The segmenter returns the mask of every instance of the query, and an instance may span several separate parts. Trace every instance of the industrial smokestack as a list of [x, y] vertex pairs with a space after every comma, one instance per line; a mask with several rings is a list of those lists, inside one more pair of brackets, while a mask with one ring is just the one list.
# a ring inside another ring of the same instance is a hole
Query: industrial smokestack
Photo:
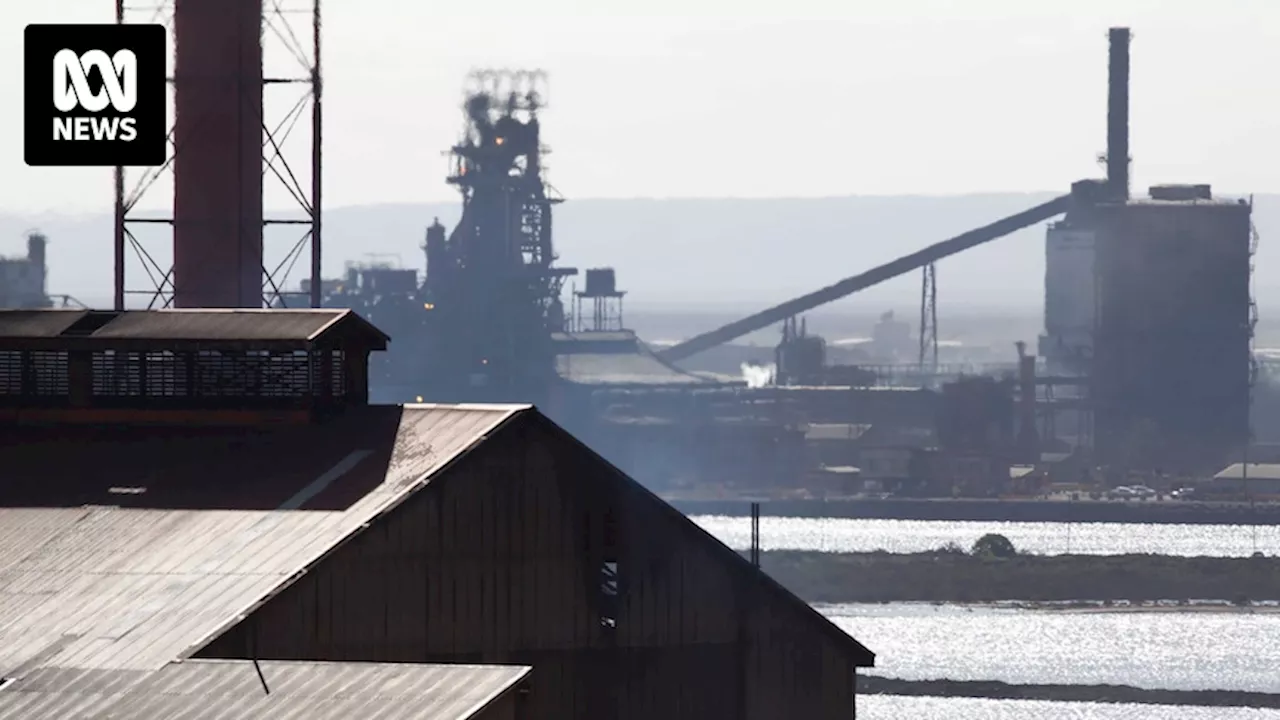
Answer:
[[1129, 87], [1130, 63], [1129, 57], [1130, 33], [1129, 28], [1112, 28], [1109, 32], [1110, 49], [1109, 56], [1109, 86], [1107, 132], [1107, 178], [1109, 194], [1112, 198], [1125, 199], [1129, 197]]
[[37, 232], [30, 232], [27, 238], [27, 246], [28, 260], [32, 263], [43, 269], [46, 265], [46, 254], [47, 238], [44, 234]]
[[173, 9], [175, 43], [174, 188], [173, 302], [177, 308], [261, 308], [263, 304], [263, 109], [262, 0], [174, 0]]
[[41, 232], [30, 232], [27, 237], [28, 261], [34, 267], [39, 286], [38, 298], [43, 299], [47, 297], [47, 263], [46, 259], [47, 249], [47, 237]]

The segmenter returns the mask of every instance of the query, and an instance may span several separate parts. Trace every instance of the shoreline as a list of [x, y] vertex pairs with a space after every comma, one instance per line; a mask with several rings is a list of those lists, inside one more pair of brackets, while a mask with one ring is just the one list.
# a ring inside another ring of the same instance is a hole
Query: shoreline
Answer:
[[1116, 608], [1095, 609], [1082, 601], [1134, 604], [1180, 602], [1176, 610], [1190, 609], [1192, 599], [1211, 599], [1259, 610], [1254, 603], [1280, 600], [1280, 559], [1264, 557], [1234, 558], [1186, 557], [1151, 555], [1090, 556], [1086, 555], [1019, 555], [1005, 559], [977, 557], [965, 553], [941, 551], [909, 554], [871, 553], [828, 553], [801, 551], [762, 551], [761, 566], [766, 573], [806, 601], [817, 604], [911, 602], [986, 604], [1021, 602], [1063, 605], [1074, 602], [1076, 611], [1095, 612]]
[[751, 502], [760, 502], [761, 516], [776, 517], [940, 521], [1166, 524], [1241, 525], [1280, 525], [1280, 503], [1228, 503], [1170, 500], [1029, 500], [939, 499], [878, 499], [856, 498], [822, 499], [723, 499], [685, 498], [667, 495], [662, 498], [687, 515], [750, 517]]
[[921, 696], [1077, 702], [1174, 705], [1208, 707], [1245, 707], [1265, 709], [1280, 709], [1280, 694], [1243, 691], [1215, 690], [1155, 690], [1123, 685], [1013, 684], [995, 681], [907, 680], [860, 674], [857, 678], [858, 696], [874, 695]]

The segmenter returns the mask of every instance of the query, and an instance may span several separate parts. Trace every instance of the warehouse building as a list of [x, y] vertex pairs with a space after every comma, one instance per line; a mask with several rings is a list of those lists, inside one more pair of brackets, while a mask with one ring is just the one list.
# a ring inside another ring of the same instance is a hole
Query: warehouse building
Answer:
[[[368, 406], [366, 386], [368, 353], [385, 347], [387, 338], [348, 310], [317, 311], [0, 312], [0, 534], [0, 717], [58, 718], [121, 707], [125, 717], [172, 717], [185, 702], [212, 717], [284, 717], [286, 707], [372, 707], [418, 697], [393, 717], [646, 718], [848, 718], [854, 713], [855, 669], [873, 665], [873, 653], [529, 406]], [[307, 717], [367, 717], [339, 710]], [[270, 692], [273, 681], [293, 691]]]

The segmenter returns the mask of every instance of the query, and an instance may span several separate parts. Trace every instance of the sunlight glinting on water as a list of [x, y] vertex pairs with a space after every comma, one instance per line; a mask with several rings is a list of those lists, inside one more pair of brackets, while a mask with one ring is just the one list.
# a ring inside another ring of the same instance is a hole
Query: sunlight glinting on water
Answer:
[[1280, 720], [1280, 711], [1229, 707], [1193, 707], [1183, 706], [1002, 700], [875, 695], [857, 697], [857, 717], [868, 720], [999, 720]]
[[[1111, 555], [1135, 553], [1154, 553], [1167, 555], [1241, 557], [1260, 551], [1268, 555], [1280, 554], [1280, 526], [1156, 524], [984, 522], [846, 519], [838, 518], [787, 518], [765, 517], [761, 519], [761, 545], [763, 550], [804, 550], [828, 552], [868, 552], [880, 550], [896, 553], [931, 551], [951, 542], [965, 549], [985, 533], [998, 533], [1007, 536], [1019, 551], [1040, 554], [1074, 554]], [[750, 546], [750, 519], [745, 517], [693, 516], [694, 521], [731, 547], [744, 550]]]
[[818, 607], [826, 616], [878, 654], [873, 674], [904, 679], [996, 680], [1018, 684], [1118, 684], [1150, 689], [1189, 690], [1235, 690], [1280, 693], [1280, 643], [1280, 613], [1210, 610], [1173, 612], [1129, 611], [1106, 612], [1016, 609], [913, 603], [892, 603], [881, 605], [848, 604]]

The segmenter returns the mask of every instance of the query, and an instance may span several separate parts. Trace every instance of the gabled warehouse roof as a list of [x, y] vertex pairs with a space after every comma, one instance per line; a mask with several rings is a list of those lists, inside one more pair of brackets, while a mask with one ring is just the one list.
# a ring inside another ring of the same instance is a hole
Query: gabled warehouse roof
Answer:
[[0, 677], [18, 677], [39, 668], [118, 670], [156, 670], [206, 642], [341, 541], [408, 494], [526, 406], [413, 406], [371, 408], [326, 425], [235, 433], [198, 428], [95, 430], [61, 427], [5, 431], [0, 444]]
[[[518, 421], [540, 424], [593, 458], [604, 474], [628, 485], [669, 515], [679, 532], [693, 536], [741, 573], [758, 573], [750, 564], [529, 406], [420, 406], [362, 408], [327, 424], [266, 429], [31, 427], [7, 427], [0, 444], [0, 677], [27, 679], [56, 671], [97, 683], [107, 677], [140, 679], [192, 654], [236, 625], [351, 539], [366, 530], [493, 433]], [[793, 607], [865, 667], [875, 660], [867, 649], [766, 576], [760, 575], [764, 590]]]
[[491, 705], [525, 679], [532, 669], [521, 666], [436, 665], [397, 663], [333, 663], [294, 661], [262, 661], [224, 660], [189, 660], [166, 665], [158, 671], [39, 670], [0, 689], [0, 720], [65, 720], [69, 718], [181, 718], [185, 720], [350, 720], [356, 718], [377, 718], [381, 720], [468, 720]]

